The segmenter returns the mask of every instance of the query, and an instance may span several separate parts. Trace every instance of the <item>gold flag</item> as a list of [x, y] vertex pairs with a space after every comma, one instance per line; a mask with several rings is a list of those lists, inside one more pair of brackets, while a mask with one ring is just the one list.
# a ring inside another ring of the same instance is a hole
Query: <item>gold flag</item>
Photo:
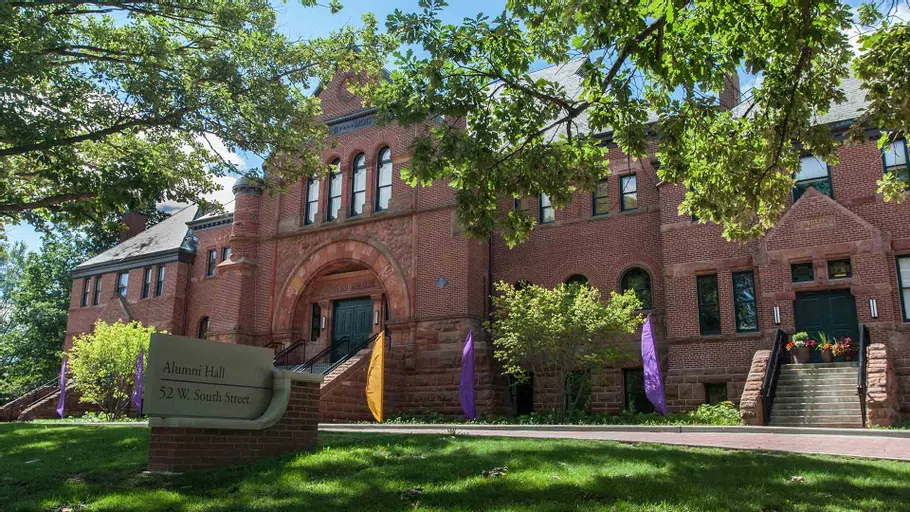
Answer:
[[381, 423], [383, 418], [384, 366], [385, 333], [381, 332], [374, 342], [367, 371], [366, 397], [369, 408], [376, 420]]

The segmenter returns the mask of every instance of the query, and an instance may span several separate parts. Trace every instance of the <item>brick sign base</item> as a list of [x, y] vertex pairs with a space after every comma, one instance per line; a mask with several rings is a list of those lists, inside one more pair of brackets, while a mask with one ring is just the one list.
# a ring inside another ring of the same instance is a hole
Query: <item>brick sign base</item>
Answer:
[[[319, 416], [318, 408], [321, 376], [276, 372], [273, 403], [260, 420], [241, 420], [241, 421], [181, 418], [150, 418], [151, 431], [148, 464], [149, 472], [175, 472], [233, 464], [281, 454], [287, 452], [310, 450], [316, 445]], [[286, 400], [286, 407], [274, 401]]]

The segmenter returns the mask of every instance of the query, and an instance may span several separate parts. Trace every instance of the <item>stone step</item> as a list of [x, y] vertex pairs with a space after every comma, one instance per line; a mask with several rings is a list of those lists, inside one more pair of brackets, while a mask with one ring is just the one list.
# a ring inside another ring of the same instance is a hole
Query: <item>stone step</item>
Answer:
[[822, 385], [837, 386], [849, 386], [851, 385], [856, 386], [857, 380], [855, 376], [851, 378], [829, 378], [807, 379], [800, 379], [778, 380], [778, 387], [787, 386], [818, 386]]
[[807, 392], [787, 391], [777, 390], [774, 397], [778, 400], [796, 399], [807, 402], [834, 402], [839, 403], [857, 401], [859, 400], [858, 394], [845, 392], [841, 393], [815, 392]]
[[829, 363], [817, 363], [795, 364], [786, 364], [781, 367], [781, 371], [807, 370], [806, 369], [814, 370], [837, 369], [846, 369], [850, 368], [855, 369], [859, 368], [859, 363], [855, 361], [853, 362]]
[[851, 402], [820, 402], [798, 401], [783, 401], [776, 398], [773, 403], [773, 410], [838, 410], [852, 410], [861, 411], [859, 399]]
[[771, 414], [771, 418], [779, 418], [792, 417], [805, 418], [828, 417], [840, 417], [857, 418], [861, 419], [861, 410], [858, 405], [850, 408], [820, 409], [779, 409], [775, 403]]
[[770, 421], [768, 426], [781, 426], [804, 427], [829, 428], [863, 428], [861, 419], [854, 421], [842, 421], [838, 418], [816, 418], [809, 421], [789, 419], [783, 420], [779, 419]]
[[839, 405], [859, 404], [860, 402], [858, 395], [839, 397], [806, 397], [801, 395], [795, 396], [786, 396], [776, 395], [773, 403], [775, 406], [779, 404], [806, 404], [804, 403]]
[[854, 370], [848, 370], [844, 371], [838, 370], [824, 370], [820, 371], [803, 371], [781, 372], [778, 379], [790, 379], [813, 378], [845, 378], [849, 377], [856, 378], [858, 371]]

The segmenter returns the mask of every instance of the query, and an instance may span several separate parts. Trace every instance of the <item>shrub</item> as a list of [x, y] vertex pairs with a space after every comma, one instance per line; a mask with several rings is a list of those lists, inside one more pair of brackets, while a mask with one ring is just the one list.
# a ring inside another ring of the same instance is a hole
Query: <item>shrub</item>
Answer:
[[97, 405], [110, 421], [123, 415], [127, 408], [135, 381], [136, 361], [141, 350], [147, 352], [151, 333], [155, 332], [154, 327], [146, 327], [138, 322], [107, 324], [100, 319], [95, 325], [92, 333], [75, 338], [69, 356], [68, 366], [72, 373], [75, 385], [81, 394], [80, 401]]

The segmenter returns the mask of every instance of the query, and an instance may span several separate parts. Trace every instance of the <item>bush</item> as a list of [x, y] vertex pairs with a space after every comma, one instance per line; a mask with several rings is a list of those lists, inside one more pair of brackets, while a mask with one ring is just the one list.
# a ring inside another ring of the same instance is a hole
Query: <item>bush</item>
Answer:
[[141, 350], [147, 353], [151, 333], [155, 332], [154, 327], [146, 327], [138, 322], [107, 324], [99, 320], [94, 327], [94, 332], [75, 338], [69, 356], [68, 366], [72, 374], [82, 402], [98, 405], [109, 420], [122, 416], [128, 407], [135, 382], [136, 361]]
[[395, 415], [386, 420], [386, 423], [399, 424], [442, 424], [447, 423], [489, 425], [557, 425], [561, 424], [580, 425], [703, 425], [732, 426], [741, 424], [739, 411], [731, 402], [727, 401], [716, 405], [701, 405], [697, 410], [681, 413], [671, 413], [666, 417], [653, 413], [633, 413], [625, 411], [619, 414], [577, 414], [567, 417], [565, 421], [560, 421], [559, 411], [542, 411], [520, 416], [500, 417], [480, 417], [472, 422], [462, 417], [454, 418], [444, 416], [438, 413], [421, 414], [417, 413]]

